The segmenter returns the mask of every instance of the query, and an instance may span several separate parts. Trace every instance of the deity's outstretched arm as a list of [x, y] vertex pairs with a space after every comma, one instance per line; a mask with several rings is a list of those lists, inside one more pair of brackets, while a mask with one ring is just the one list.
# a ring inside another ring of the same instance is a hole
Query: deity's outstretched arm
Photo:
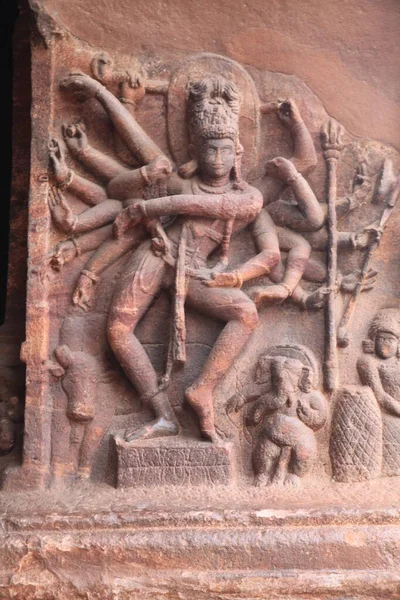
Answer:
[[370, 387], [374, 393], [377, 400], [380, 405], [391, 414], [398, 416], [400, 416], [400, 401], [394, 398], [384, 390], [376, 363], [373, 357], [364, 356], [357, 361], [357, 368], [362, 384]]
[[250, 222], [259, 214], [262, 208], [262, 197], [259, 191], [249, 186], [247, 190], [239, 193], [235, 191], [222, 194], [203, 194], [199, 195], [189, 194], [181, 194], [151, 199], [138, 203], [127, 208], [121, 216], [121, 222], [125, 220], [127, 225], [136, 223], [144, 217], [151, 218], [173, 215], [185, 215], [203, 217], [209, 217], [226, 221], [234, 219]]
[[271, 385], [268, 381], [268, 383], [252, 383], [245, 386], [239, 391], [231, 397], [226, 406], [226, 412], [229, 413], [234, 411], [237, 412], [246, 404], [257, 400], [266, 394], [271, 391]]
[[75, 159], [85, 166], [85, 168], [105, 183], [107, 183], [116, 176], [129, 170], [111, 157], [99, 151], [90, 145], [86, 133], [86, 129], [83, 123], [79, 122], [74, 124], [63, 124], [62, 129], [63, 137], [70, 153]]
[[120, 201], [107, 199], [102, 202], [79, 214], [74, 214], [69, 204], [65, 198], [60, 188], [52, 187], [49, 192], [48, 202], [53, 221], [58, 229], [67, 234], [75, 234], [84, 233], [96, 229], [113, 221], [122, 210], [122, 204]]
[[163, 153], [160, 149], [143, 130], [127, 109], [123, 106], [119, 100], [100, 83], [87, 75], [79, 73], [77, 74], [72, 74], [64, 79], [61, 83], [61, 87], [66, 90], [78, 94], [86, 99], [92, 98], [96, 98], [106, 111], [118, 133], [134, 156], [140, 164], [148, 164], [158, 156], [163, 155]]
[[49, 144], [49, 157], [56, 185], [62, 190], [68, 190], [89, 206], [94, 206], [102, 202], [107, 199], [106, 191], [99, 185], [82, 177], [69, 168], [66, 162], [64, 154], [57, 139], [53, 138]]
[[104, 242], [89, 259], [84, 266], [84, 270], [89, 271], [95, 276], [98, 277], [110, 266], [140, 242], [145, 236], [145, 230], [143, 229], [139, 232], [137, 227], [134, 234], [118, 239], [112, 237]]

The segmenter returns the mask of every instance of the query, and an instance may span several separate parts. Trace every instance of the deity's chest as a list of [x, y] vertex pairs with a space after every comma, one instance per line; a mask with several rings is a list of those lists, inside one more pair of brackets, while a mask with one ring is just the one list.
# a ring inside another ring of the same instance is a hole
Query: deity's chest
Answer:
[[396, 359], [389, 359], [382, 362], [379, 366], [379, 372], [382, 384], [385, 391], [386, 392], [395, 398], [397, 398], [399, 393], [400, 385], [400, 362]]

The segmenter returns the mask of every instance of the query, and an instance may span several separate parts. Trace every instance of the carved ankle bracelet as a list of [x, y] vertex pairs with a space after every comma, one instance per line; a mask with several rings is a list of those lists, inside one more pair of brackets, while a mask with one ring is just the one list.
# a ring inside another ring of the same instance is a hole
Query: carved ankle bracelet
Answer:
[[285, 283], [280, 283], [282, 284], [278, 284], [285, 288], [288, 293], [288, 297], [290, 297], [292, 295], [293, 291], [289, 285]]
[[236, 278], [236, 282], [235, 287], [240, 288], [242, 287], [243, 283], [243, 278], [240, 272], [238, 271], [234, 271]]
[[140, 172], [142, 177], [145, 184], [145, 185], [149, 185], [150, 183], [150, 179], [147, 172], [146, 166], [142, 166], [140, 169]]
[[87, 277], [95, 283], [96, 283], [100, 280], [99, 279], [96, 275], [91, 272], [87, 270], [82, 270], [81, 274], [86, 276]]

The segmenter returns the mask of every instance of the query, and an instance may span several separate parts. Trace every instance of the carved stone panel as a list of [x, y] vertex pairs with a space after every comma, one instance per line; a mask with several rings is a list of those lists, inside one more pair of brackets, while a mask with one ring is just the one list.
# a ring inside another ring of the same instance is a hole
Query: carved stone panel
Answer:
[[[124, 24], [115, 16], [122, 37], [105, 35], [106, 23], [100, 16], [96, 35], [79, 22], [55, 0], [32, 4], [32, 139], [30, 170], [26, 321], [20, 361], [0, 359], [0, 449], [1, 480], [6, 500], [20, 494], [15, 510], [16, 520], [29, 514], [24, 498], [42, 498], [44, 507], [39, 522], [17, 521], [22, 540], [30, 528], [68, 528], [70, 521], [53, 508], [62, 502], [73, 511], [71, 546], [76, 552], [78, 531], [94, 528], [89, 560], [102, 572], [101, 546], [110, 558], [110, 577], [122, 579], [131, 562], [155, 572], [154, 592], [128, 581], [138, 598], [159, 597], [163, 568], [170, 578], [173, 569], [215, 573], [210, 596], [201, 586], [181, 598], [234, 598], [225, 581], [218, 595], [218, 574], [246, 572], [238, 598], [262, 598], [248, 572], [262, 573], [272, 597], [331, 598], [329, 584], [321, 587], [312, 573], [338, 571], [383, 570], [400, 564], [398, 552], [391, 549], [400, 527], [397, 513], [385, 543], [392, 560], [372, 550], [376, 527], [388, 520], [400, 492], [400, 277], [397, 253], [399, 228], [400, 156], [380, 117], [381, 136], [361, 113], [359, 130], [351, 107], [334, 110], [317, 80], [314, 88], [304, 69], [287, 71], [255, 55], [249, 37], [240, 53], [232, 41], [210, 47], [209, 36], [186, 39], [181, 48], [153, 38], [151, 51], [143, 36], [127, 51]], [[296, 592], [291, 582], [278, 591], [268, 578], [277, 570], [309, 573], [315, 591]], [[42, 574], [50, 563], [46, 552], [34, 550], [20, 559]], [[234, 21], [254, 18], [250, 10], [234, 2]], [[331, 82], [331, 95], [340, 94], [339, 70]], [[26, 369], [25, 393], [17, 379], [24, 362]], [[367, 590], [360, 586], [346, 582], [345, 591]], [[66, 564], [58, 545], [54, 563]], [[276, 16], [282, 8], [258, 8]], [[132, 21], [132, 37], [143, 26]], [[139, 1], [144, 21], [149, 6]], [[50, 567], [45, 576], [56, 586]], [[175, 9], [163, 7], [171, 20]], [[311, 10], [312, 0], [301, 0]]]

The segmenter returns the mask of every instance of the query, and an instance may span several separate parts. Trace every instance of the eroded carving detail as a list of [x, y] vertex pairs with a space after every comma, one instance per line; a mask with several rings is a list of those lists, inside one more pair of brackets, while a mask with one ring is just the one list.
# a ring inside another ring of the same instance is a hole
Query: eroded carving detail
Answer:
[[400, 313], [398, 309], [387, 308], [377, 313], [369, 329], [369, 338], [363, 342], [363, 350], [366, 355], [358, 360], [357, 368], [361, 382], [364, 387], [346, 391], [338, 402], [333, 415], [331, 446], [331, 456], [335, 478], [340, 481], [347, 481], [367, 479], [379, 476], [394, 476], [400, 474], [400, 462], [399, 458], [400, 438], [399, 366]]
[[246, 419], [247, 426], [257, 427], [256, 443], [252, 455], [253, 468], [256, 475], [255, 484], [259, 486], [274, 484], [296, 485], [311, 469], [317, 453], [317, 448], [314, 432], [325, 425], [328, 414], [328, 402], [318, 390], [318, 366], [315, 358], [308, 349], [297, 346], [278, 346], [271, 349], [260, 357], [257, 365], [256, 382], [245, 387], [228, 402], [227, 413], [240, 410], [247, 402], [255, 402], [248, 413]]

